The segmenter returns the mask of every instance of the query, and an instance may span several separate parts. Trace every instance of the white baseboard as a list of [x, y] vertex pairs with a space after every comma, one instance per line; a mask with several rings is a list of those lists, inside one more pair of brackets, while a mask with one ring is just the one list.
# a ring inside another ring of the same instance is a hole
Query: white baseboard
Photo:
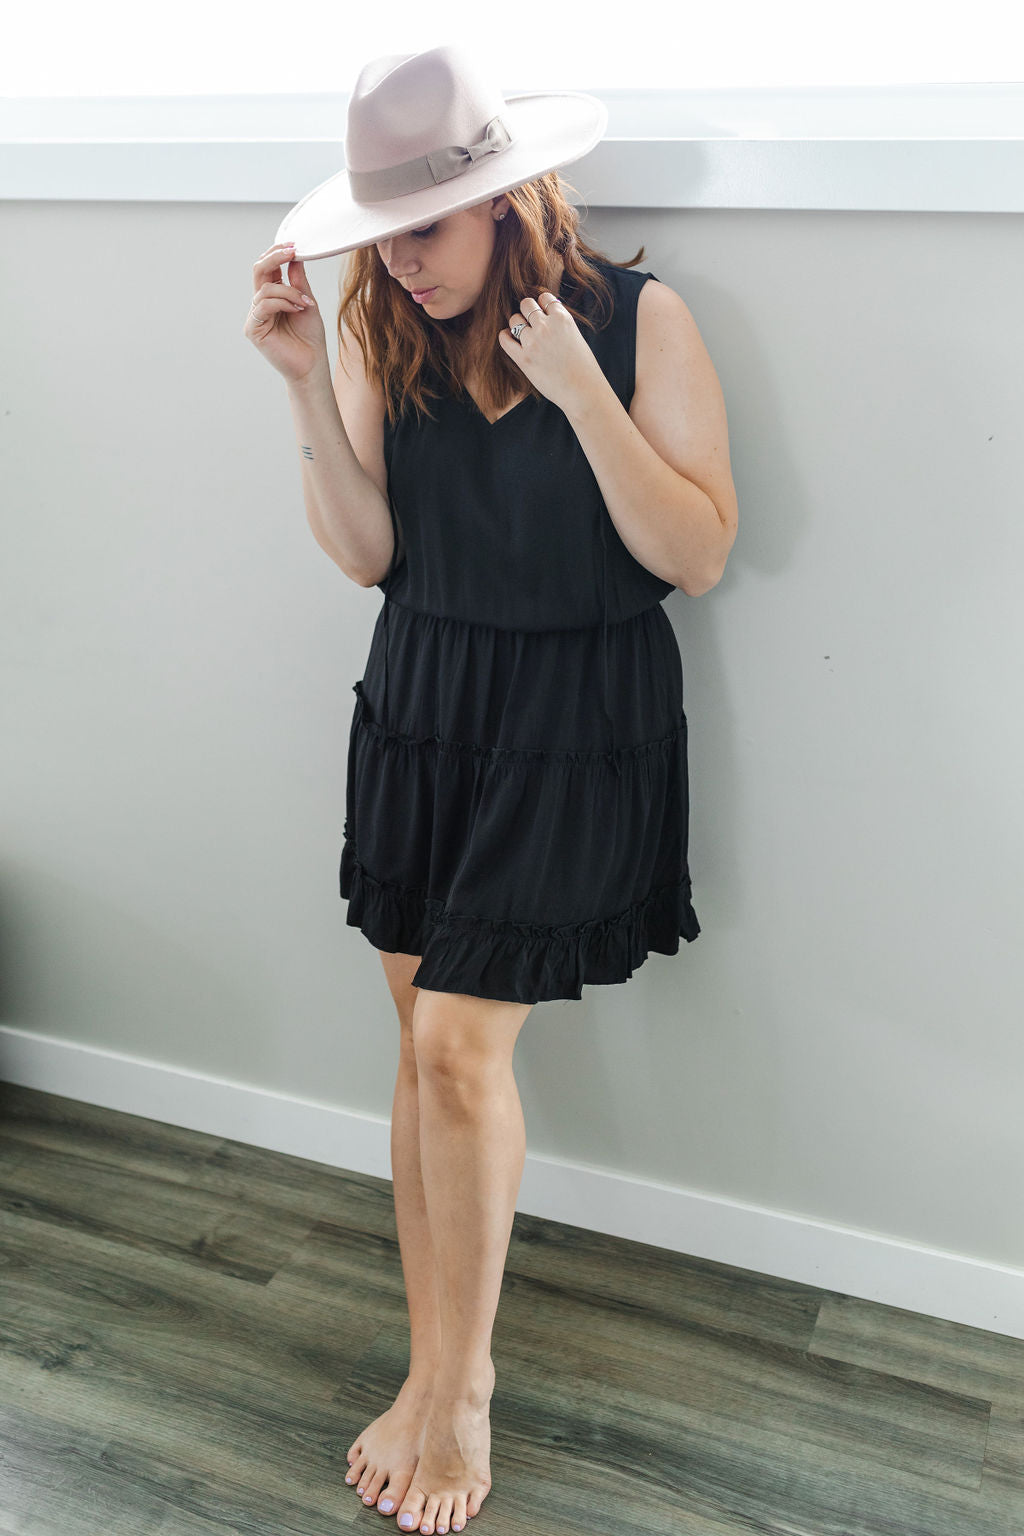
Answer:
[[[610, 1170], [531, 1155], [528, 1149], [517, 1207], [519, 1211], [1024, 1340], [1024, 1271], [812, 1219], [626, 1176]], [[390, 1120], [26, 1031], [0, 1025], [0, 1077], [7, 1082], [390, 1180]]]

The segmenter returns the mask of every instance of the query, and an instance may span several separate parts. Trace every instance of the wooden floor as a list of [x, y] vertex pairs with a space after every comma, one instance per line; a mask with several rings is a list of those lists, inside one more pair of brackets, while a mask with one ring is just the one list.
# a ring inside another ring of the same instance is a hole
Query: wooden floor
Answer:
[[[31, 1090], [0, 1084], [0, 1533], [42, 1536], [330, 1536], [340, 1531], [399, 1531], [395, 1518], [364, 1507], [344, 1481], [347, 1446], [393, 1400], [407, 1369], [407, 1318], [390, 1183]], [[691, 1536], [1020, 1536], [1024, 1531], [1024, 1341], [517, 1214], [493, 1339], [492, 1490], [466, 1531], [495, 1536]]]

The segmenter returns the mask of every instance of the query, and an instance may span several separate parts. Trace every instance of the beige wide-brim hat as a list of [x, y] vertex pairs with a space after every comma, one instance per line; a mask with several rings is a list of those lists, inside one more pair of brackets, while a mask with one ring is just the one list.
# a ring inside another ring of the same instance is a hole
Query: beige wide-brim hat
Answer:
[[600, 141], [607, 125], [608, 110], [598, 98], [583, 92], [531, 93], [504, 98], [477, 63], [460, 45], [446, 45], [418, 54], [381, 56], [363, 66], [348, 104], [344, 169], [310, 191], [290, 210], [278, 228], [274, 243], [294, 242], [296, 261], [316, 260], [366, 246], [476, 204], [583, 157]]

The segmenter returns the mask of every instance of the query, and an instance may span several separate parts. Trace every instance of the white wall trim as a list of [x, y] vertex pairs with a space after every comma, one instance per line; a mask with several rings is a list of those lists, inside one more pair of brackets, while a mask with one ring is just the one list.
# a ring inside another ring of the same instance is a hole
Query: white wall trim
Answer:
[[[1024, 1271], [821, 1221], [621, 1175], [615, 1171], [532, 1155], [528, 1151], [517, 1207], [519, 1211], [1013, 1337], [1024, 1340]], [[0, 1027], [0, 1054], [4, 1081], [390, 1180], [390, 1121], [339, 1106], [311, 1101], [13, 1027]]]
[[[590, 207], [731, 208], [1003, 212], [1024, 212], [1024, 83], [682, 91], [594, 90], [610, 109], [607, 136], [589, 155], [564, 170]], [[54, 98], [0, 98], [0, 199], [257, 202], [292, 205], [311, 188], [343, 168], [347, 94]]]

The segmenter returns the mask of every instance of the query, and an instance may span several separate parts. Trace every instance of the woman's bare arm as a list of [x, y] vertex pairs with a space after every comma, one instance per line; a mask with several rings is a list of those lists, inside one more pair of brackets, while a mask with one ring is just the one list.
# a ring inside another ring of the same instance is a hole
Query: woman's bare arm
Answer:
[[332, 560], [356, 583], [369, 588], [382, 580], [390, 567], [394, 543], [383, 456], [383, 390], [374, 391], [364, 376], [361, 351], [350, 341], [341, 348], [334, 384], [326, 365], [299, 382], [287, 385], [301, 458], [302, 481], [308, 521], [315, 538]]

